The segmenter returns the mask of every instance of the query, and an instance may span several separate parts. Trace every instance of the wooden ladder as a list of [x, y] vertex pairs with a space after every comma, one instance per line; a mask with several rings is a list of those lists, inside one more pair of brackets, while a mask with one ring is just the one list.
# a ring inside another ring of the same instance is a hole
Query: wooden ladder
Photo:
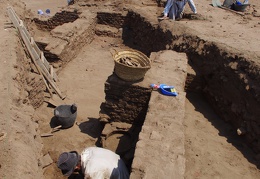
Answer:
[[58, 78], [52, 67], [46, 59], [43, 52], [41, 51], [35, 42], [33, 38], [29, 33], [24, 25], [23, 21], [19, 18], [11, 6], [10, 6], [8, 7], [7, 8], [7, 12], [10, 19], [18, 31], [20, 36], [36, 67], [38, 71], [43, 77], [44, 82], [46, 86], [52, 97], [52, 93], [49, 87], [49, 85], [51, 86], [56, 93], [61, 99], [65, 99], [66, 96], [62, 94], [55, 82], [57, 82]]

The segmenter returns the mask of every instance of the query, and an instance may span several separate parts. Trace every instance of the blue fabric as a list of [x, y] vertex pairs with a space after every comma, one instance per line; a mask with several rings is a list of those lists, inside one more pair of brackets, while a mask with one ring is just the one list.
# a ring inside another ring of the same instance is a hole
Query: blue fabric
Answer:
[[167, 2], [164, 9], [164, 16], [168, 16], [169, 14], [169, 12], [173, 4], [173, 1], [175, 0], [167, 0]]
[[185, 5], [187, 1], [186, 0], [180, 1], [174, 0], [169, 13], [169, 18], [174, 20], [178, 18], [181, 18], [181, 13], [183, 12], [184, 8]]
[[197, 13], [196, 7], [193, 0], [188, 0], [189, 7], [190, 7], [193, 13]]
[[193, 13], [197, 13], [196, 7], [193, 1], [194, 0], [167, 0], [167, 2], [164, 9], [164, 13], [163, 11], [165, 17], [168, 16], [170, 17], [168, 18], [175, 20], [177, 18], [181, 18], [181, 16], [184, 10], [186, 2], [187, 4], [187, 1], [190, 7], [193, 12]]

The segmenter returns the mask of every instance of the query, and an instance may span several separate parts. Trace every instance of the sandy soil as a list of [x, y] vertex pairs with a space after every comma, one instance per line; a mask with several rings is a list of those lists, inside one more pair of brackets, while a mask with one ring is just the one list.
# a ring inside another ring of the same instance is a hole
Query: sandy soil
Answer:
[[[59, 75], [59, 87], [66, 90], [66, 104], [76, 103], [80, 106], [76, 125], [69, 129], [55, 133], [53, 137], [40, 139], [34, 138], [24, 138], [23, 133], [27, 132], [27, 129], [21, 129], [23, 119], [32, 118], [40, 125], [35, 127], [33, 122], [27, 124], [28, 129], [37, 128], [36, 132], [31, 135], [34, 136], [50, 131], [50, 116], [53, 116], [53, 109], [45, 103], [35, 111], [28, 102], [19, 101], [29, 95], [23, 93], [23, 87], [17, 78], [18, 71], [17, 67], [20, 51], [17, 47], [17, 40], [14, 31], [5, 23], [9, 21], [5, 13], [8, 3], [12, 4], [18, 10], [18, 14], [23, 15], [22, 9], [30, 10], [37, 16], [37, 10], [50, 8], [52, 14], [62, 9], [58, 7], [66, 6], [66, 0], [48, 1], [32, 0], [21, 0], [27, 4], [25, 8], [23, 3], [6, 0], [0, 5], [1, 9], [0, 13], [1, 17], [0, 23], [3, 28], [0, 32], [1, 37], [0, 41], [1, 49], [0, 81], [1, 85], [0, 94], [0, 119], [0, 143], [1, 147], [0, 162], [0, 178], [26, 178], [29, 174], [19, 170], [18, 161], [24, 161], [33, 174], [37, 171], [35, 162], [23, 156], [16, 157], [18, 153], [37, 153], [30, 150], [30, 145], [39, 150], [42, 149], [41, 153], [50, 155], [55, 163], [59, 152], [70, 150], [76, 150], [80, 151], [86, 146], [95, 145], [101, 128], [98, 121], [100, 105], [104, 100], [104, 83], [113, 70], [113, 64], [109, 50], [109, 45], [121, 43], [120, 39], [96, 37], [92, 43], [82, 49], [81, 53], [62, 70]], [[256, 165], [256, 160], [253, 153], [235, 134], [235, 130], [219, 118], [199, 94], [190, 92], [187, 96], [186, 105], [185, 130], [186, 169], [185, 178], [189, 179], [198, 178], [241, 178], [251, 179], [260, 178], [260, 172]], [[183, 20], [178, 22], [191, 27], [207, 40], [217, 41], [235, 49], [254, 52], [256, 63], [259, 63], [260, 52], [259, 47], [260, 38], [259, 29], [260, 2], [256, 0], [251, 0], [250, 12], [254, 12], [255, 16], [242, 16], [235, 13], [211, 6], [211, 0], [195, 0], [199, 13], [208, 19], [207, 21]], [[55, 164], [53, 163], [44, 169], [44, 178], [65, 178], [60, 173]], [[39, 140], [38, 144], [29, 142], [34, 139]], [[163, 8], [158, 8], [159, 13]], [[77, 136], [67, 137], [72, 134]], [[152, 16], [158, 16], [155, 12]]]

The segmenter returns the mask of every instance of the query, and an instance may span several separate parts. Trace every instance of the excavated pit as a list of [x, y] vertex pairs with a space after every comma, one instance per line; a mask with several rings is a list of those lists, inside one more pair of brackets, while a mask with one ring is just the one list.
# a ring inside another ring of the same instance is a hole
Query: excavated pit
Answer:
[[[108, 36], [112, 38], [122, 38], [122, 45], [126, 47], [141, 51], [147, 55], [165, 50], [172, 50], [178, 52], [183, 52], [187, 54], [189, 64], [195, 71], [188, 71], [186, 82], [186, 91], [188, 96], [190, 92], [202, 93], [208, 100], [214, 110], [222, 119], [231, 123], [236, 131], [238, 128], [246, 131], [244, 137], [255, 153], [260, 154], [259, 130], [260, 126], [258, 116], [260, 115], [259, 106], [260, 99], [259, 90], [260, 79], [259, 71], [252, 66], [247, 56], [234, 53], [232, 50], [215, 43], [205, 41], [197, 36], [192, 34], [181, 32], [185, 27], [179, 26], [174, 29], [168, 29], [163, 26], [157, 26], [148, 21], [141, 13], [137, 13], [133, 10], [129, 10], [121, 13], [101, 12], [97, 13], [92, 20], [85, 20], [86, 16], [77, 11], [73, 11], [69, 13], [62, 12], [63, 22], [60, 18], [56, 18], [59, 14], [50, 20], [43, 22], [37, 19], [33, 19], [39, 28], [48, 31], [53, 35], [49, 38], [55, 38], [58, 44], [65, 48], [57, 50], [57, 43], [55, 47], [49, 43], [38, 41], [37, 43], [43, 50], [49, 62], [54, 64], [59, 63], [56, 70], [59, 71], [76, 56], [84, 46], [92, 43], [95, 34], [99, 36]], [[134, 154], [134, 149], [146, 115], [152, 90], [142, 86], [126, 85], [119, 80], [113, 80], [109, 77], [105, 84], [105, 102], [100, 105], [100, 118], [102, 122], [100, 135], [100, 143], [96, 144], [110, 148], [120, 154], [126, 162], [130, 171]], [[67, 22], [88, 24], [84, 30], [77, 34], [72, 35], [65, 39], [61, 35], [59, 28], [65, 27]], [[126, 151], [122, 149], [122, 145], [129, 144], [129, 140], [131, 143]], [[57, 153], [51, 153], [52, 160], [56, 157]], [[39, 97], [40, 104], [43, 102], [43, 98]], [[69, 16], [72, 18], [64, 18], [64, 14]], [[39, 107], [38, 102], [31, 102], [37, 104], [35, 107]]]
[[[256, 68], [250, 62], [245, 55], [235, 53], [233, 50], [218, 44], [206, 41], [188, 33], [183, 34], [178, 32], [176, 34], [168, 29], [161, 27], [155, 27], [140, 15], [130, 10], [125, 17], [123, 25], [123, 36], [124, 44], [132, 48], [137, 49], [148, 55], [152, 52], [156, 52], [167, 49], [186, 53], [189, 61], [189, 65], [194, 69], [195, 73], [191, 71], [189, 72], [186, 85], [187, 91], [194, 91], [202, 93], [207, 99], [218, 115], [224, 120], [231, 123], [235, 129], [241, 129], [246, 131], [245, 137], [249, 144], [256, 153], [260, 152], [258, 136], [259, 127], [260, 127], [257, 117], [260, 114], [258, 109], [259, 105], [259, 73]], [[99, 23], [117, 27], [121, 18], [114, 14], [98, 13]]]

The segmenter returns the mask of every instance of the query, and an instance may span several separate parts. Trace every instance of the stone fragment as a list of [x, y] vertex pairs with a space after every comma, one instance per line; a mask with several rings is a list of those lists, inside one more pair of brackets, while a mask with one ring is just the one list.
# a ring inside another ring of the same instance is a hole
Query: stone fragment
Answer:
[[41, 167], [44, 168], [52, 164], [53, 162], [53, 161], [50, 156], [51, 155], [47, 154], [45, 155], [41, 158], [39, 162], [39, 166], [43, 166]]

